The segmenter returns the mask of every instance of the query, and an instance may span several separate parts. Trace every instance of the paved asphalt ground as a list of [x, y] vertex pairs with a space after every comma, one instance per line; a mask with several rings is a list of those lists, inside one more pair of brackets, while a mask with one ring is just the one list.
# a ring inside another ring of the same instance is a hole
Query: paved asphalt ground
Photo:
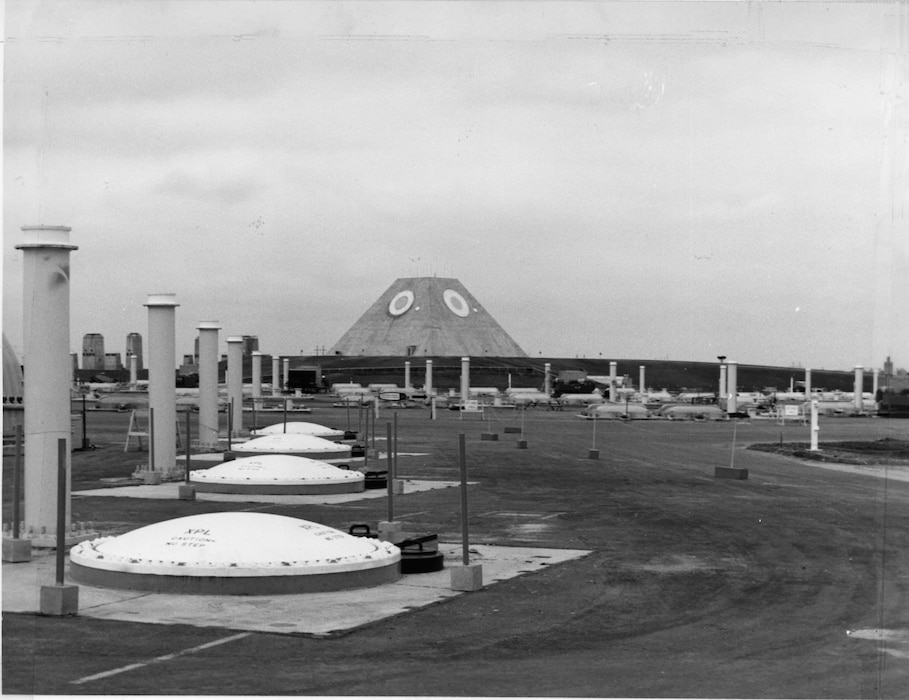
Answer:
[[[516, 449], [517, 436], [502, 431], [521, 422], [504, 410], [487, 422], [461, 420], [446, 410], [431, 422], [425, 409], [399, 410], [399, 451], [428, 454], [400, 459], [402, 477], [457, 480], [459, 432], [467, 435], [472, 542], [493, 545], [591, 550], [591, 554], [329, 638], [166, 624], [152, 624], [3, 612], [3, 692], [7, 694], [301, 695], [909, 698], [909, 467], [895, 467], [854, 473], [746, 449], [749, 443], [808, 441], [808, 428], [769, 422], [703, 423], [648, 421], [596, 423], [579, 420], [571, 412], [527, 411], [523, 423], [528, 449]], [[117, 534], [148, 523], [200, 512], [250, 508], [250, 504], [78, 496], [73, 498], [73, 520], [92, 521], [103, 534]], [[145, 454], [122, 452], [128, 414], [89, 414], [89, 437], [98, 450], [73, 453], [74, 490], [107, 487], [100, 477], [128, 476]], [[444, 488], [402, 496], [396, 508], [412, 532], [438, 533], [442, 542], [460, 542], [457, 490]], [[254, 504], [256, 510], [306, 518], [344, 529], [351, 523], [385, 520], [386, 502], [379, 499], [331, 505]], [[909, 436], [909, 421], [832, 418], [822, 419], [820, 441]], [[300, 419], [346, 428], [347, 412], [317, 402], [314, 412]], [[749, 469], [748, 480], [716, 479], [713, 469], [732, 464]], [[12, 457], [4, 457], [4, 520], [9, 520]], [[479, 439], [486, 430], [500, 434], [497, 442]], [[586, 458], [593, 444], [601, 451], [599, 461]], [[379, 418], [381, 435], [390, 413]]]

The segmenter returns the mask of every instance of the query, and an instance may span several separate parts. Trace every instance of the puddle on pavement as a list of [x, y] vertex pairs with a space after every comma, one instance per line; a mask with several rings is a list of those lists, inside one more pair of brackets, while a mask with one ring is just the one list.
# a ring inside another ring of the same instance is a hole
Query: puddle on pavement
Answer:
[[850, 638], [873, 641], [884, 643], [883, 651], [895, 657], [900, 658], [909, 659], [909, 630], [894, 630], [869, 628], [867, 629], [847, 630], [846, 633]]

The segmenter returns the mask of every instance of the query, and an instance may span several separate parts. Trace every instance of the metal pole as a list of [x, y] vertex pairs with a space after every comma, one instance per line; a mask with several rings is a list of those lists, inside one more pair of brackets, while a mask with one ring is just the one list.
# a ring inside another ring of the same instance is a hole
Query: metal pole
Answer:
[[83, 431], [82, 448], [83, 450], [87, 450], [90, 448], [87, 437], [87, 427], [86, 420], [87, 416], [86, 411], [86, 397], [84, 393], [82, 396], [82, 433]]
[[283, 433], [287, 434], [286, 433], [287, 423], [287, 404], [288, 400], [285, 396], [283, 403]]
[[234, 401], [232, 397], [228, 403], [228, 414], [227, 435], [228, 451], [231, 451], [232, 447], [233, 421], [233, 417]]
[[154, 451], [155, 439], [154, 412], [154, 408], [149, 408], [149, 470], [154, 472], [155, 466], [155, 449]]
[[191, 464], [190, 455], [191, 435], [190, 412], [187, 406], [186, 415], [186, 443], [185, 448], [186, 452], [185, 463], [185, 483], [190, 484], [190, 476]]
[[56, 539], [56, 581], [61, 587], [64, 583], [64, 563], [66, 524], [65, 520], [66, 508], [66, 453], [67, 447], [65, 438], [59, 438], [58, 443], [58, 469], [57, 492], [57, 516]]
[[21, 476], [21, 457], [22, 435], [22, 425], [20, 424], [15, 426], [15, 443], [13, 503], [13, 538], [18, 540], [20, 533], [19, 527], [21, 518], [20, 505], [22, 491]]
[[461, 508], [462, 542], [462, 561], [465, 566], [469, 565], [469, 553], [468, 524], [467, 520], [468, 512], [467, 485], [467, 473], [466, 458], [465, 437], [465, 433], [459, 433], [459, 440], [460, 473], [461, 485]]
[[387, 431], [387, 484], [388, 506], [388, 522], [394, 522], [394, 506], [393, 483], [393, 467], [391, 446], [392, 438], [392, 428], [391, 423], [386, 423]]
[[394, 476], [396, 477], [398, 472], [397, 468], [398, 462], [398, 451], [397, 447], [398, 437], [398, 416], [397, 412], [394, 412], [393, 421], [393, 460]]

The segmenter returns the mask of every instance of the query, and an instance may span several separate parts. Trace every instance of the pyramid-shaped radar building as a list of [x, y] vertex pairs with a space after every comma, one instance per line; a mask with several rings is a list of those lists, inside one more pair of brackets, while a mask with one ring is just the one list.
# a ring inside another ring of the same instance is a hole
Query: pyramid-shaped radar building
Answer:
[[449, 278], [423, 277], [397, 279], [330, 350], [331, 354], [386, 356], [474, 356], [527, 357], [525, 353], [499, 324], [458, 280]]

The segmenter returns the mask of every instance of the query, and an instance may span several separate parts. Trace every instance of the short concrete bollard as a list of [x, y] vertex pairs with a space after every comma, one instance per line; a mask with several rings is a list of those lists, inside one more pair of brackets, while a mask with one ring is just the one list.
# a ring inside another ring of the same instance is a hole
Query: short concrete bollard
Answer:
[[517, 449], [527, 449], [528, 444], [526, 440], [521, 439], [517, 441], [516, 445]]
[[748, 478], [748, 469], [729, 467], [715, 467], [715, 478], [723, 478], [743, 480]]
[[498, 433], [485, 432], [481, 434], [481, 440], [488, 441], [498, 441]]
[[227, 462], [232, 461], [236, 459], [236, 453], [232, 451], [225, 451], [222, 455], [222, 461]]
[[40, 613], [44, 615], [59, 616], [74, 615], [78, 613], [79, 587], [75, 585], [47, 585], [40, 588]]
[[378, 524], [378, 534], [377, 536], [380, 540], [393, 543], [400, 540], [402, 537], [402, 530], [403, 526], [401, 521], [380, 521]]
[[588, 459], [594, 460], [598, 460], [599, 458], [599, 450], [597, 449], [590, 449], [588, 452]]
[[32, 545], [30, 540], [13, 538], [3, 538], [2, 543], [2, 561], [12, 563], [27, 562], [32, 560]]
[[195, 487], [189, 484], [183, 484], [178, 485], [178, 500], [186, 500], [190, 501], [195, 500], [196, 496], [196, 492]]
[[483, 586], [482, 564], [478, 563], [469, 564], [450, 567], [451, 577], [451, 589], [459, 591], [473, 591], [480, 590]]
[[159, 471], [153, 471], [149, 470], [142, 473], [143, 483], [146, 485], [160, 485], [162, 482], [162, 473]]
[[394, 479], [392, 484], [393, 494], [396, 495], [403, 495], [405, 492], [405, 480], [401, 479]]

